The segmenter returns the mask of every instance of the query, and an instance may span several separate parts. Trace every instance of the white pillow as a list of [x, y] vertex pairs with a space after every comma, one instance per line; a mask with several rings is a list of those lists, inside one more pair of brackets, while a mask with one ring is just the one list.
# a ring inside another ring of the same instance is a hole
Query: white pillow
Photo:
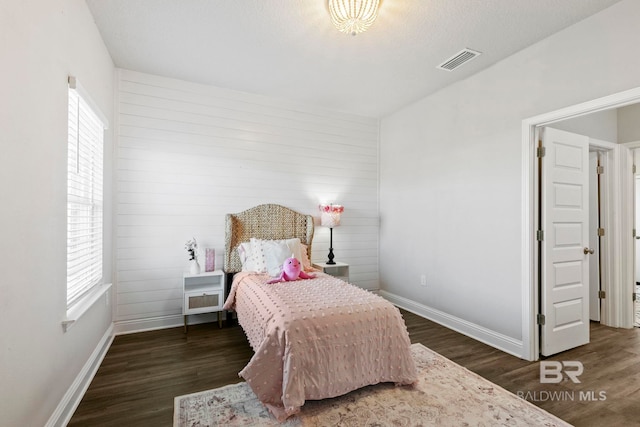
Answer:
[[264, 273], [266, 270], [266, 264], [264, 256], [264, 251], [262, 245], [262, 240], [253, 238], [250, 239], [251, 249], [251, 254], [255, 267], [255, 271]]
[[268, 272], [274, 276], [279, 275], [282, 264], [285, 260], [293, 255], [300, 261], [302, 261], [302, 250], [299, 238], [280, 240], [264, 240], [251, 238], [251, 245], [252, 259], [254, 263], [255, 271], [262, 273]]
[[290, 247], [286, 242], [280, 241], [263, 241], [262, 246], [264, 250], [264, 255], [267, 273], [273, 277], [279, 276], [282, 271], [282, 267], [285, 260], [295, 255]]
[[246, 262], [250, 254], [251, 249], [250, 242], [244, 242], [239, 245], [238, 244], [237, 250], [241, 264], [244, 265]]
[[256, 272], [256, 265], [255, 258], [253, 255], [251, 244], [250, 242], [244, 242], [239, 245], [237, 249], [241, 263], [242, 267], [241, 271], [249, 271]]

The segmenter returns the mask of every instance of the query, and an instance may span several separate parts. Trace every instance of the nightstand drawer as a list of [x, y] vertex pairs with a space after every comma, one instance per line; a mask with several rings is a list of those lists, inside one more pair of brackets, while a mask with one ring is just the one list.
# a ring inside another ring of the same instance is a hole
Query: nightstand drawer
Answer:
[[191, 314], [205, 313], [222, 310], [224, 294], [222, 289], [217, 291], [202, 291], [188, 292], [184, 294], [184, 315]]

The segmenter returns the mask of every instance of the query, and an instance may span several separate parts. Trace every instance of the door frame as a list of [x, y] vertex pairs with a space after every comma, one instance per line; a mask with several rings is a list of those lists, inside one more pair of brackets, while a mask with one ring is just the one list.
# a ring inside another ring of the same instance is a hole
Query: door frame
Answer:
[[[631, 227], [635, 229], [636, 227], [635, 219], [636, 215], [635, 209], [636, 205], [636, 186], [637, 178], [640, 178], [640, 174], [637, 169], [636, 172], [631, 174], [635, 176], [634, 177], [629, 185], [630, 187], [628, 190], [631, 195], [626, 205], [631, 208], [625, 210], [625, 214], [630, 216]], [[633, 265], [629, 267], [632, 278], [631, 282], [632, 292], [636, 293], [636, 273], [635, 269], [636, 263], [636, 258], [638, 254], [636, 250], [636, 240], [634, 236], [632, 247], [630, 250], [632, 251]], [[625, 147], [630, 150], [630, 154], [632, 165], [635, 163], [635, 151], [640, 150], [640, 140], [621, 144]], [[631, 302], [632, 322], [630, 327], [636, 327], [635, 314], [637, 301], [635, 302]], [[640, 230], [636, 230], [636, 235], [640, 235]], [[636, 168], [640, 168], [640, 165], [636, 165]]]
[[[617, 144], [596, 139], [590, 138], [589, 148], [600, 153], [604, 172], [601, 176], [601, 187], [599, 211], [601, 227], [605, 229], [605, 235], [600, 238], [599, 252], [600, 256], [600, 266], [601, 290], [608, 295], [612, 294], [621, 281], [616, 274], [616, 267], [614, 254], [616, 247], [615, 243], [620, 240], [620, 234], [618, 218], [616, 217], [617, 211], [614, 207], [619, 205], [619, 196], [617, 192], [616, 175], [619, 175], [619, 167], [616, 163], [616, 159], [619, 148]], [[600, 305], [600, 323], [612, 326], [616, 323], [612, 318], [613, 314], [617, 312], [613, 298], [603, 298]]]
[[[537, 211], [537, 193], [538, 189], [536, 164], [537, 128], [557, 122], [606, 110], [618, 108], [640, 102], [640, 87], [632, 89], [528, 118], [522, 121], [522, 254], [521, 261], [522, 281], [522, 358], [532, 361], [539, 359], [539, 330], [536, 320], [539, 299], [537, 262], [538, 263], [536, 232], [538, 226]], [[606, 225], [611, 229], [608, 252], [611, 258], [620, 261], [608, 269], [611, 281], [605, 290], [607, 296], [604, 301], [602, 323], [618, 327], [626, 327], [633, 315], [631, 303], [626, 304], [623, 297], [632, 286], [633, 275], [633, 240], [621, 238], [631, 235], [633, 229], [632, 220], [632, 209], [612, 209], [607, 216], [609, 221]], [[608, 157], [611, 168], [609, 183], [611, 192], [607, 202], [608, 207], [628, 205], [632, 183], [630, 150], [623, 145], [615, 144]]]

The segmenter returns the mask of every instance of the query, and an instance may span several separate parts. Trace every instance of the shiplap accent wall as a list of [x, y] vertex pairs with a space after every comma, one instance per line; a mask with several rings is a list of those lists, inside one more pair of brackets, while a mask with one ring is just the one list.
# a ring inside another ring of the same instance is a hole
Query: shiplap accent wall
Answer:
[[[333, 230], [336, 260], [350, 263], [351, 282], [366, 289], [378, 289], [378, 120], [318, 109], [261, 96], [120, 69], [117, 77], [116, 230], [116, 281], [117, 297], [116, 322], [133, 322], [137, 320], [170, 317], [181, 319], [183, 272], [187, 270], [187, 254], [183, 244], [192, 237], [197, 238], [201, 250], [200, 261], [204, 271], [204, 247], [216, 248], [216, 267], [221, 268], [224, 248], [224, 219], [226, 213], [238, 212], [263, 203], [277, 203], [318, 218], [318, 202], [333, 202], [345, 205], [342, 226]], [[329, 246], [329, 231], [316, 224], [312, 261], [325, 261]]]

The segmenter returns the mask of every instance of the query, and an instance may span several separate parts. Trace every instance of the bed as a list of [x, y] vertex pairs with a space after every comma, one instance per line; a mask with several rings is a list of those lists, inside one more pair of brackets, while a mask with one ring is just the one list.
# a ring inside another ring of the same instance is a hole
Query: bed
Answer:
[[235, 274], [223, 309], [234, 310], [255, 354], [239, 375], [246, 380], [261, 402], [281, 421], [298, 412], [306, 400], [317, 400], [342, 395], [364, 386], [385, 382], [393, 382], [399, 385], [413, 384], [417, 378], [415, 365], [410, 353], [410, 342], [404, 322], [398, 309], [381, 297], [318, 271], [313, 279], [267, 284], [271, 276], [267, 273], [246, 268], [249, 263], [243, 256], [243, 248], [257, 245], [299, 241], [306, 268], [310, 270], [311, 246], [314, 229], [312, 216], [301, 214], [282, 206], [267, 203], [243, 212], [226, 216], [226, 233], [224, 271]]

